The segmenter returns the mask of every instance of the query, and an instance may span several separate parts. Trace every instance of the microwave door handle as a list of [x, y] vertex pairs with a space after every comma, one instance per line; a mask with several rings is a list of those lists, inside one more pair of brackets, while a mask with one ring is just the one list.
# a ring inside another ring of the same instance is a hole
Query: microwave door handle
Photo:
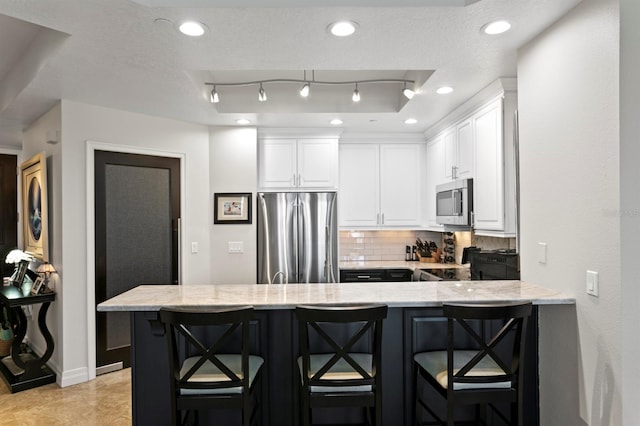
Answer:
[[456, 216], [459, 214], [457, 206], [457, 196], [459, 192], [458, 190], [452, 190], [452, 197], [453, 211], [453, 215]]

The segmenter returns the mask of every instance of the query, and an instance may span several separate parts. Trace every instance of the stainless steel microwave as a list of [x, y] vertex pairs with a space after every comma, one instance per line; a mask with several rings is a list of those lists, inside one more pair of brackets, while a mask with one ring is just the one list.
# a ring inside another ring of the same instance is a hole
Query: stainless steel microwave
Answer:
[[436, 186], [436, 223], [445, 225], [468, 226], [472, 226], [473, 198], [473, 179], [461, 179]]

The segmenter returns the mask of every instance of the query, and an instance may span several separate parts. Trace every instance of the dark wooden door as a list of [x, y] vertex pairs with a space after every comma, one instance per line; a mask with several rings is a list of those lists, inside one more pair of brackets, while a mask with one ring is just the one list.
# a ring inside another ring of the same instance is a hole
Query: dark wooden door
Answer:
[[[173, 158], [100, 151], [95, 151], [95, 234], [96, 238], [95, 279], [96, 305], [141, 284], [178, 284], [178, 232], [180, 213], [180, 159]], [[130, 363], [130, 320], [128, 312], [96, 312], [96, 361], [97, 373], [128, 367]]]
[[10, 276], [13, 271], [13, 265], [7, 265], [4, 261], [8, 252], [17, 247], [17, 157], [13, 155], [0, 154], [0, 277]]

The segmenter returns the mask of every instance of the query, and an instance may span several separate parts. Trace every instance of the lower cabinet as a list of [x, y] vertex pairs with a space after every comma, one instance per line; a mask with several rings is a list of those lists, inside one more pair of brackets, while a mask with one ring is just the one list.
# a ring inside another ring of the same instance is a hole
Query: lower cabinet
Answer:
[[[438, 307], [408, 308], [391, 306], [383, 325], [382, 364], [382, 397], [383, 425], [410, 425], [413, 417], [412, 402], [414, 397], [413, 380], [413, 354], [420, 351], [445, 349], [447, 340], [446, 319], [442, 317], [442, 309]], [[256, 310], [251, 329], [251, 352], [262, 356], [265, 360], [259, 384], [262, 396], [260, 423], [266, 425], [291, 426], [299, 424], [299, 377], [296, 360], [298, 356], [298, 331], [293, 308]], [[132, 312], [132, 412], [134, 425], [171, 425], [168, 371], [169, 366], [164, 331], [159, 322], [157, 312]], [[525, 359], [524, 412], [525, 425], [539, 425], [537, 376], [538, 354], [537, 336], [538, 309], [534, 307], [528, 330]], [[343, 424], [362, 417], [362, 410], [343, 411], [331, 411], [321, 414], [314, 420], [319, 424]], [[212, 411], [208, 413], [202, 413], [203, 423], [221, 425], [238, 425], [238, 412]], [[440, 395], [433, 395], [434, 404], [441, 400]], [[456, 416], [464, 417], [466, 411], [462, 410]], [[489, 424], [501, 425], [503, 423], [490, 421]], [[460, 341], [459, 346], [470, 342]], [[488, 324], [494, 327], [500, 324]]]

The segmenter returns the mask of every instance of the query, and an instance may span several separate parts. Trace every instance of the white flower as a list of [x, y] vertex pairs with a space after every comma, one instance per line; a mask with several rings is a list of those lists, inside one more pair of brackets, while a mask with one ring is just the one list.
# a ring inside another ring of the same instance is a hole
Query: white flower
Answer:
[[22, 261], [33, 261], [34, 257], [18, 249], [15, 249], [8, 253], [6, 257], [5, 262], [7, 263], [11, 263], [16, 264]]

